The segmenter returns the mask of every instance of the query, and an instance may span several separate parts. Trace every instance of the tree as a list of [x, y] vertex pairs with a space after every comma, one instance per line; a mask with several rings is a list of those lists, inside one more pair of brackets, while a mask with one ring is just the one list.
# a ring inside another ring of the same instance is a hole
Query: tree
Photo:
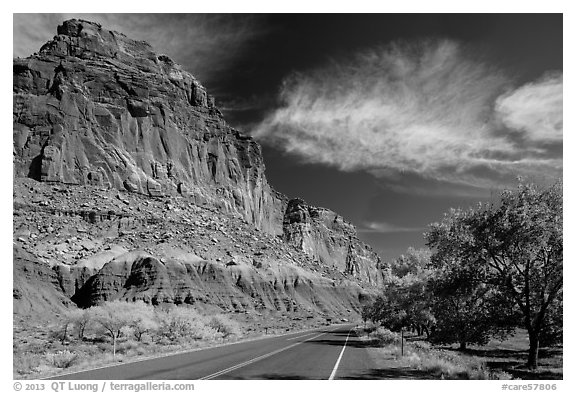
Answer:
[[499, 291], [486, 284], [475, 275], [476, 271], [466, 271], [463, 265], [454, 263], [439, 267], [434, 278], [430, 280], [428, 285], [432, 304], [432, 312], [436, 320], [436, 324], [434, 332], [430, 338], [433, 342], [448, 343], [458, 343], [460, 350], [466, 349], [467, 344], [486, 344], [492, 336], [504, 337], [513, 331], [514, 309]]
[[80, 309], [73, 309], [66, 315], [66, 319], [75, 327], [78, 340], [83, 340], [86, 329], [88, 325], [92, 318], [91, 313], [86, 310]]
[[173, 342], [177, 342], [181, 340], [196, 340], [211, 337], [217, 332], [206, 324], [209, 322], [194, 309], [185, 306], [173, 307], [167, 310], [157, 310], [156, 317], [159, 325], [158, 330], [159, 336], [164, 337]]
[[65, 343], [68, 337], [68, 332], [73, 323], [72, 322], [72, 321], [67, 318], [65, 318], [61, 325], [60, 325], [56, 334], [60, 338], [61, 344]]
[[157, 330], [159, 326], [158, 322], [154, 319], [154, 310], [153, 306], [147, 304], [142, 301], [138, 301], [131, 304], [130, 310], [132, 317], [128, 326], [131, 328], [133, 334], [137, 341], [142, 341], [144, 334], [149, 334]]
[[427, 267], [430, 255], [430, 251], [419, 249], [409, 248], [406, 255], [402, 255], [390, 265], [390, 276], [387, 278], [383, 292], [374, 302], [363, 310], [363, 316], [381, 324], [391, 330], [397, 331], [406, 328], [413, 328], [419, 335], [423, 332], [429, 333], [429, 328], [434, 324], [434, 318], [430, 311], [430, 299], [426, 287], [430, 272]]
[[90, 308], [89, 311], [92, 317], [104, 330], [111, 338], [113, 346], [113, 355], [115, 358], [117, 340], [120, 336], [123, 329], [129, 326], [134, 322], [135, 318], [133, 311], [132, 305], [126, 302], [118, 301], [114, 301], [110, 302], [107, 302], [100, 306], [95, 306]]
[[435, 250], [434, 258], [460, 261], [468, 271], [477, 271], [483, 282], [498, 291], [519, 309], [523, 316], [523, 324], [528, 332], [530, 344], [528, 362], [529, 368], [537, 368], [540, 341], [546, 321], [553, 321], [546, 316], [550, 309], [557, 307], [562, 291], [563, 251], [562, 218], [562, 184], [557, 183], [550, 187], [541, 189], [532, 184], [520, 182], [516, 191], [507, 190], [502, 192], [500, 204], [482, 204], [475, 208], [467, 210], [452, 210], [441, 223], [432, 225], [430, 231], [427, 235], [428, 245]]

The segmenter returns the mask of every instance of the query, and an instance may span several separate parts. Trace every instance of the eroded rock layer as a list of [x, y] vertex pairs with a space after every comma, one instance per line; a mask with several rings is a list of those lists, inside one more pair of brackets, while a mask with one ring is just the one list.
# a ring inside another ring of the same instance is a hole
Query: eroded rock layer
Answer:
[[156, 55], [146, 42], [135, 41], [88, 21], [70, 20], [58, 27], [58, 34], [30, 58], [14, 59], [13, 117], [14, 187], [14, 242], [20, 249], [36, 258], [27, 277], [45, 276], [54, 285], [56, 303], [66, 305], [61, 296], [85, 307], [110, 299], [143, 300], [154, 303], [208, 303], [226, 309], [310, 310], [334, 313], [358, 309], [363, 297], [382, 281], [378, 256], [357, 238], [355, 228], [334, 212], [288, 198], [274, 191], [267, 182], [261, 149], [253, 139], [230, 127], [200, 82], [165, 55]]
[[112, 187], [153, 196], [181, 193], [198, 203], [206, 203], [228, 212], [237, 212], [258, 227], [273, 233], [281, 233], [282, 201], [271, 189], [266, 180], [260, 147], [254, 140], [229, 127], [203, 86], [191, 75], [167, 57], [155, 55], [147, 43], [130, 40], [121, 34], [105, 30], [96, 24], [72, 19], [59, 27], [57, 36], [42, 47], [38, 55], [14, 61], [14, 169], [16, 177], [27, 176], [38, 180]]

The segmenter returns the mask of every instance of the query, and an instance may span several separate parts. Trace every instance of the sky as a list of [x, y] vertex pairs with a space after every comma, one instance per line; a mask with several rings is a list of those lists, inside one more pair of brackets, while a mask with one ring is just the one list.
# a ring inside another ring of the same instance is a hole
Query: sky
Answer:
[[254, 138], [262, 145], [268, 181], [278, 191], [336, 211], [357, 226], [359, 237], [369, 243], [385, 260], [397, 257], [410, 246], [422, 247], [426, 244], [423, 235], [430, 223], [440, 220], [451, 207], [469, 207], [481, 201], [497, 201], [501, 189], [513, 187], [518, 176], [540, 183], [551, 183], [563, 175], [563, 16], [559, 14], [113, 14], [13, 14], [13, 56], [25, 57], [35, 52], [56, 33], [56, 25], [74, 16], [102, 23], [105, 28], [119, 31], [134, 39], [149, 41], [158, 53], [165, 53], [197, 77], [207, 88], [231, 125]]

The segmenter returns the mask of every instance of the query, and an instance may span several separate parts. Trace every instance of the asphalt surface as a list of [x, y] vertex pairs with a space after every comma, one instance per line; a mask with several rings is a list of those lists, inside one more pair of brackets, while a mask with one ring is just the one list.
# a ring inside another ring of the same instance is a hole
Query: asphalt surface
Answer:
[[327, 327], [313, 330], [229, 345], [162, 357], [54, 377], [50, 379], [91, 380], [131, 380], [135, 379], [156, 380], [244, 379], [271, 379], [275, 380], [292, 379], [368, 379], [375, 367], [362, 343], [354, 333], [350, 324]]

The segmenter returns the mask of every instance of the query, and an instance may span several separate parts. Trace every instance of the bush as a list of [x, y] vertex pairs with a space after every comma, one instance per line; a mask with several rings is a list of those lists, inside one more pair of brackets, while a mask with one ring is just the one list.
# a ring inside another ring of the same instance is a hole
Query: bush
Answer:
[[223, 337], [234, 336], [240, 336], [241, 330], [239, 323], [223, 315], [214, 315], [210, 320], [208, 324], [211, 328], [218, 332], [222, 334]]
[[380, 346], [395, 344], [400, 343], [401, 338], [399, 334], [393, 332], [383, 327], [379, 327], [371, 333], [370, 332], [370, 337], [376, 341]]
[[42, 355], [37, 354], [23, 353], [14, 353], [14, 368], [16, 373], [24, 375], [36, 372], [41, 363]]
[[207, 340], [217, 338], [218, 332], [209, 325], [207, 318], [202, 316], [193, 309], [185, 307], [175, 307], [167, 311], [157, 311], [156, 317], [158, 324], [157, 334], [159, 339], [165, 338], [172, 342], [178, 342], [186, 340]]
[[47, 356], [50, 362], [55, 366], [59, 368], [68, 368], [74, 364], [78, 357], [78, 355], [74, 354], [67, 350], [63, 350], [52, 354], [48, 354]]
[[482, 380], [491, 379], [495, 376], [487, 370], [484, 363], [477, 359], [461, 356], [454, 353], [432, 349], [422, 349], [411, 346], [411, 354], [416, 356], [409, 356], [407, 360], [409, 364], [421, 370], [429, 372], [439, 379], [459, 379]]
[[411, 342], [411, 344], [416, 350], [420, 350], [427, 351], [431, 349], [431, 345], [429, 342], [423, 341], [415, 341]]

